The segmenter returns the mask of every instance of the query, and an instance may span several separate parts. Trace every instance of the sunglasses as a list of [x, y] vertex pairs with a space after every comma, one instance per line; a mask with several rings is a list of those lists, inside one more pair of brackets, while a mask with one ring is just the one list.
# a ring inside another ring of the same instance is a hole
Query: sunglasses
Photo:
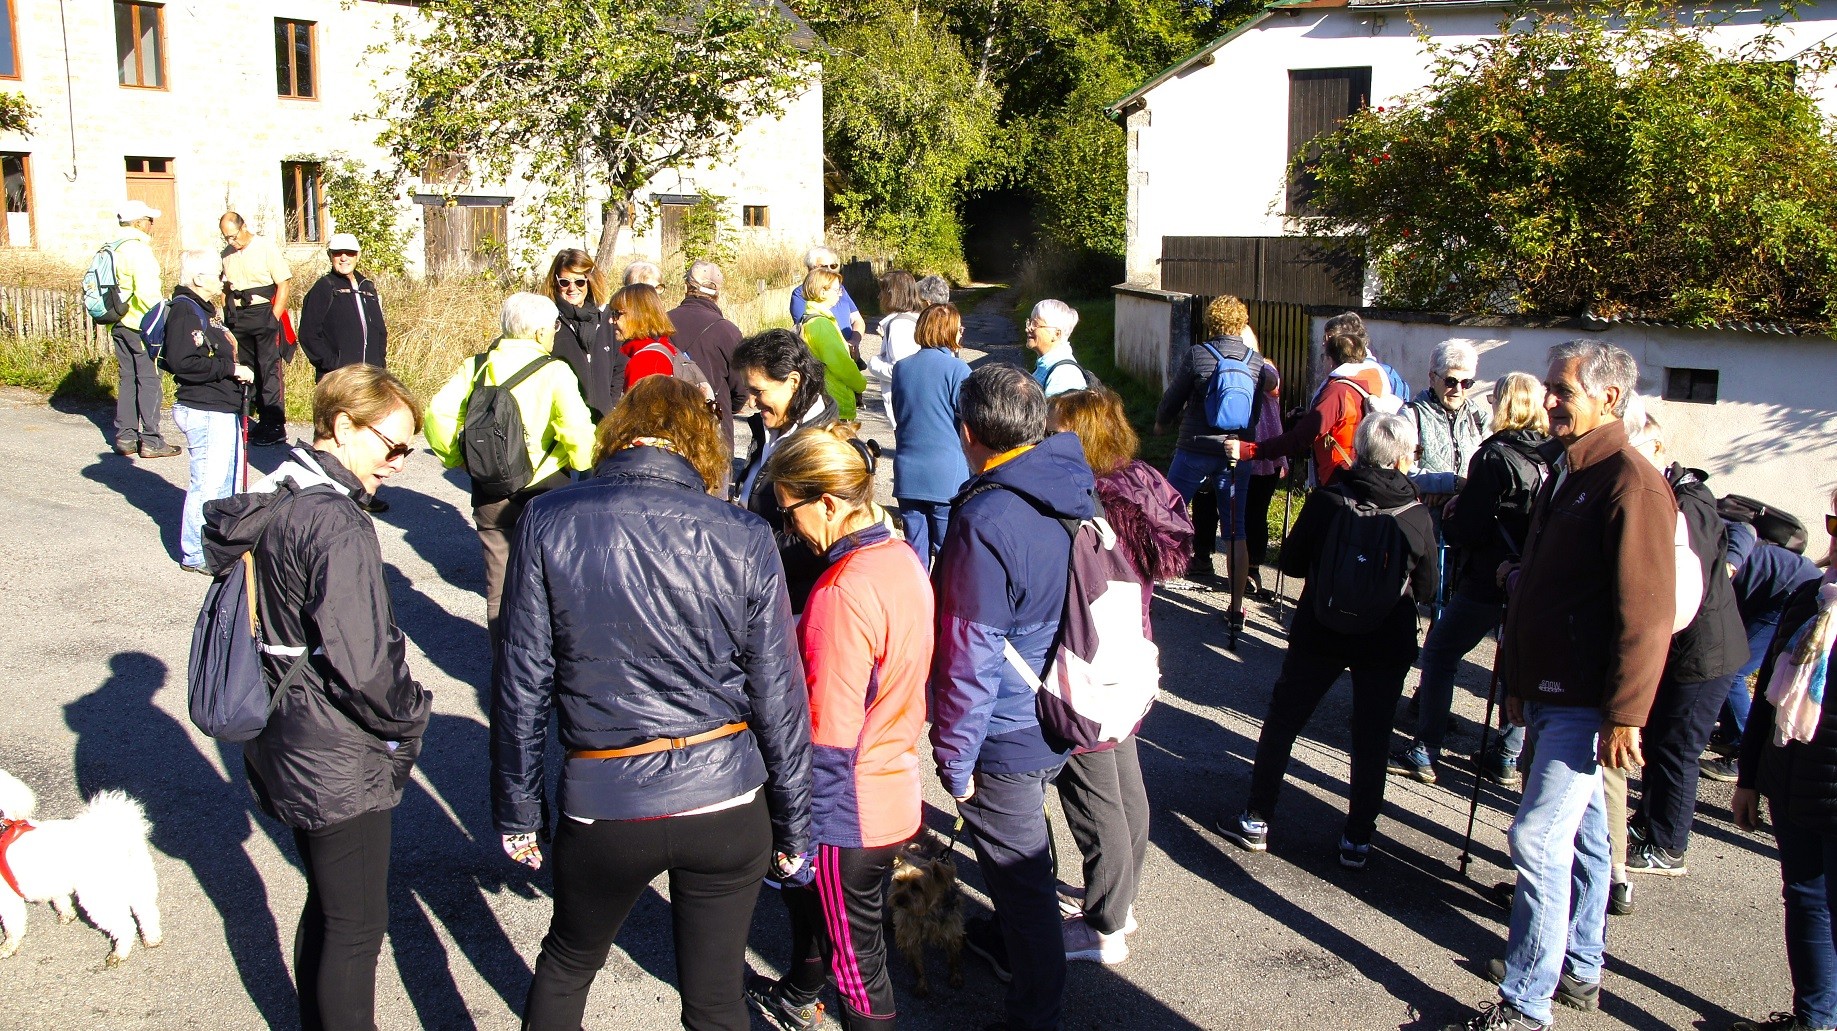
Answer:
[[366, 426], [367, 429], [386, 445], [385, 461], [393, 462], [404, 458], [414, 451], [412, 445], [399, 443], [394, 441], [373, 426]]
[[577, 288], [586, 288], [589, 284], [588, 278], [579, 278], [557, 277], [556, 282], [559, 287], [566, 288], [570, 287]]
[[1458, 387], [1464, 390], [1471, 389], [1476, 381], [1472, 378], [1460, 379], [1453, 377], [1444, 377], [1443, 382], [1444, 387], [1452, 389]]
[[331, 258], [350, 257], [356, 257], [359, 252], [351, 250], [334, 250], [328, 252]]
[[822, 495], [818, 494], [787, 506], [781, 504], [777, 507], [781, 515], [787, 517], [797, 510], [813, 503], [821, 499]]
[[811, 267], [814, 268], [819, 268], [834, 271], [839, 271], [840, 266], [839, 263], [821, 263]]

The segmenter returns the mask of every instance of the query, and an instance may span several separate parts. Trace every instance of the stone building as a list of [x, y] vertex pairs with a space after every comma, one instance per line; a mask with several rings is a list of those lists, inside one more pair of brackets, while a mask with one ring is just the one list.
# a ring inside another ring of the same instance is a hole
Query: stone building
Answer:
[[[32, 248], [81, 262], [114, 230], [113, 212], [124, 198], [139, 198], [166, 213], [155, 227], [156, 242], [170, 257], [183, 248], [220, 246], [216, 223], [226, 208], [242, 212], [256, 230], [304, 254], [319, 249], [332, 230], [320, 178], [326, 162], [342, 155], [374, 170], [390, 167], [389, 156], [375, 145], [377, 86], [404, 57], [389, 47], [395, 18], [415, 16], [415, 4], [401, 0], [217, 0], [194, 4], [112, 0], [0, 0], [0, 90], [20, 93], [38, 109], [27, 134], [0, 134], [0, 175], [4, 175], [6, 212], [0, 246]], [[652, 216], [630, 250], [664, 260], [667, 235], [702, 194], [724, 197], [730, 224], [750, 236], [802, 247], [823, 235], [821, 74], [812, 62], [809, 85], [778, 118], [748, 125], [723, 162], [662, 173], [638, 198]], [[525, 241], [521, 236], [522, 185], [466, 182], [454, 204], [436, 188], [408, 178], [398, 196], [401, 225], [412, 233], [407, 252], [411, 270], [485, 262], [522, 246], [593, 245], [604, 197], [584, 197], [581, 235], [573, 239]]]

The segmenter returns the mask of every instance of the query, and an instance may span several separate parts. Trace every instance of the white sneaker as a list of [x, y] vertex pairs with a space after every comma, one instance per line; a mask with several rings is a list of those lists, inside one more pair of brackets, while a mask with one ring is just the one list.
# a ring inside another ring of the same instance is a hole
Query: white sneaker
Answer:
[[1131, 935], [1135, 933], [1140, 929], [1136, 919], [1132, 904], [1126, 912], [1125, 923], [1120, 933], [1124, 935]]
[[1097, 962], [1107, 965], [1121, 964], [1128, 959], [1129, 951], [1124, 932], [1105, 934], [1097, 931], [1082, 918], [1068, 919], [1062, 923], [1062, 934], [1067, 960]]

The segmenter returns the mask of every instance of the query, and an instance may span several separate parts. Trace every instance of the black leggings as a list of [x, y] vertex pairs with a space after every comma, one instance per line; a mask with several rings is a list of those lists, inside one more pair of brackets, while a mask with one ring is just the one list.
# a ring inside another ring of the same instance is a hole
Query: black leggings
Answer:
[[374, 1031], [375, 968], [388, 923], [388, 882], [392, 810], [386, 809], [363, 814], [316, 830], [293, 829], [305, 876], [308, 893], [295, 935], [294, 964], [302, 1027], [307, 1031]]
[[872, 848], [845, 848], [819, 844], [815, 862], [815, 880], [809, 887], [784, 889], [783, 894], [791, 919], [793, 943], [787, 985], [797, 998], [814, 998], [824, 986], [825, 962], [832, 972], [843, 1007], [843, 1026], [851, 1030], [892, 1026], [896, 1004], [887, 965], [883, 912], [886, 877], [903, 842]]
[[1283, 478], [1281, 474], [1251, 475], [1247, 495], [1246, 539], [1250, 566], [1253, 571], [1265, 562], [1270, 542], [1269, 523], [1270, 504], [1277, 489]]
[[762, 796], [743, 806], [702, 815], [584, 824], [563, 816], [554, 840], [554, 911], [526, 1001], [523, 1027], [532, 1031], [577, 1031], [581, 1028], [589, 990], [633, 904], [658, 874], [668, 871], [682, 1023], [689, 1031], [747, 1031], [751, 1022], [744, 996], [745, 945], [761, 881], [767, 869], [772, 842], [767, 808]]

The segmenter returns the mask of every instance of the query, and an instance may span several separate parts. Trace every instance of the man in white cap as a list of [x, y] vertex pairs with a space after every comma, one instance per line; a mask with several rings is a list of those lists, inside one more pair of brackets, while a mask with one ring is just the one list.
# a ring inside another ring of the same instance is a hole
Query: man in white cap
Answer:
[[[298, 333], [299, 345], [315, 371], [318, 380], [337, 369], [356, 364], [386, 365], [387, 332], [381, 302], [374, 282], [355, 269], [361, 253], [360, 243], [352, 233], [333, 233], [327, 246], [331, 269], [308, 290], [302, 303]], [[388, 505], [373, 493], [359, 500], [362, 507], [373, 513], [387, 512]]]
[[177, 456], [181, 449], [166, 443], [160, 430], [162, 393], [160, 373], [141, 336], [142, 319], [162, 298], [159, 263], [151, 247], [151, 228], [161, 212], [137, 200], [127, 200], [116, 212], [121, 235], [111, 246], [120, 294], [127, 304], [126, 314], [113, 327], [111, 333], [119, 370], [114, 450], [121, 455], [157, 458]]

